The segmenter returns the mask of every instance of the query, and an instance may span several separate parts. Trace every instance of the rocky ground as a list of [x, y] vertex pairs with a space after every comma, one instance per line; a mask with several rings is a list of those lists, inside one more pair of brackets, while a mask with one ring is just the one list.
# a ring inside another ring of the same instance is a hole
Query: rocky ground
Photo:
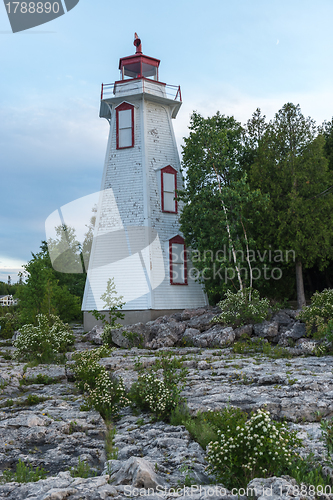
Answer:
[[[127, 407], [117, 423], [114, 444], [118, 449], [117, 459], [106, 461], [105, 442], [106, 426], [97, 412], [80, 410], [83, 400], [72, 380], [70, 366], [42, 365], [28, 369], [24, 364], [5, 359], [13, 347], [2, 344], [0, 362], [1, 413], [0, 418], [0, 470], [14, 468], [20, 459], [48, 470], [48, 478], [34, 483], [19, 484], [14, 482], [0, 485], [0, 499], [19, 500], [31, 499], [38, 500], [64, 499], [79, 500], [112, 498], [117, 499], [144, 497], [152, 499], [175, 497], [172, 488], [182, 488], [189, 474], [197, 488], [179, 490], [179, 498], [203, 499], [208, 498], [251, 498], [245, 491], [231, 492], [224, 490], [222, 485], [212, 485], [206, 471], [205, 451], [192, 439], [183, 426], [174, 427], [163, 422], [152, 423], [148, 414], [135, 415]], [[296, 318], [294, 312], [283, 312], [267, 323], [251, 326], [250, 335], [268, 339], [281, 346], [289, 345], [286, 339], [291, 338], [294, 346], [288, 348], [292, 358], [270, 358], [261, 354], [234, 354], [228, 345], [240, 337], [241, 332], [209, 323], [216, 312], [203, 310], [194, 312], [188, 311], [176, 317], [160, 319], [145, 325], [136, 325], [133, 330], [143, 336], [145, 348], [131, 347], [115, 349], [108, 358], [100, 360], [107, 369], [123, 377], [127, 389], [138, 377], [135, 364], [139, 359], [146, 367], [155, 362], [157, 349], [170, 350], [181, 358], [189, 371], [184, 392], [190, 411], [194, 414], [199, 410], [220, 409], [230, 404], [248, 411], [266, 406], [275, 419], [285, 418], [292, 429], [296, 429], [304, 444], [303, 455], [313, 452], [323, 462], [325, 454], [320, 427], [320, 418], [333, 416], [333, 358], [329, 356], [317, 357], [304, 355], [309, 352], [303, 326]], [[296, 483], [290, 477], [253, 480], [250, 485], [256, 488], [253, 498], [308, 498], [297, 494]], [[98, 329], [82, 339], [83, 331], [78, 325], [74, 330], [77, 350], [95, 347], [87, 339], [100, 343]], [[85, 479], [71, 476], [68, 468], [77, 466], [79, 458], [88, 463], [98, 476]], [[121, 334], [130, 329], [118, 329], [113, 340], [120, 344], [129, 340]], [[50, 384], [36, 383], [38, 374], [48, 375]], [[32, 395], [41, 398], [38, 404], [33, 400]]]

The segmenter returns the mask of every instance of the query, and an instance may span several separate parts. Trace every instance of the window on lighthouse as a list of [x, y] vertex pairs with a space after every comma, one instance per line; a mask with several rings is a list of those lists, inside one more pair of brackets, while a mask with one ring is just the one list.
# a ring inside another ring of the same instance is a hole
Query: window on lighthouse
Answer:
[[116, 108], [116, 123], [117, 149], [129, 148], [134, 146], [134, 106], [127, 103], [124, 103]]
[[177, 236], [169, 240], [169, 247], [170, 269], [170, 285], [187, 285], [187, 253], [184, 240], [181, 236]]
[[177, 172], [172, 166], [166, 166], [161, 171], [161, 190], [162, 198], [161, 203], [163, 212], [177, 213], [177, 201], [176, 197], [177, 181]]

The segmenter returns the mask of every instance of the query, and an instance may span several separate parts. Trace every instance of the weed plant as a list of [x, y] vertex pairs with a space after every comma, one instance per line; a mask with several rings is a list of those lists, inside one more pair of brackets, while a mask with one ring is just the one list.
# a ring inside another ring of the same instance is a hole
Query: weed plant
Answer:
[[250, 339], [246, 334], [240, 341], [234, 343], [232, 347], [233, 352], [237, 354], [252, 354], [259, 353], [273, 359], [284, 358], [292, 358], [292, 355], [286, 348], [278, 346], [273, 346], [268, 342], [261, 338], [254, 338]]
[[322, 432], [322, 436], [327, 453], [328, 458], [332, 461], [333, 447], [333, 418], [329, 419], [331, 420], [321, 420], [321, 424], [320, 425]]
[[70, 469], [70, 473], [71, 477], [75, 478], [76, 477], [86, 478], [90, 477], [94, 477], [98, 474], [97, 473], [91, 469], [90, 465], [79, 457], [78, 461], [78, 465]]
[[103, 346], [101, 348], [95, 349], [89, 351], [74, 353], [73, 356], [75, 363], [72, 367], [76, 378], [76, 386], [86, 395], [86, 403], [82, 409], [88, 409], [93, 408], [98, 411], [104, 420], [108, 420], [118, 418], [120, 408], [129, 405], [130, 402], [126, 396], [125, 388], [121, 377], [117, 378], [110, 376], [104, 367], [98, 363], [98, 360], [110, 353], [110, 349]]
[[42, 468], [37, 467], [35, 470], [30, 463], [26, 465], [20, 458], [15, 472], [8, 470], [4, 470], [3, 475], [0, 479], [2, 483], [13, 482], [13, 481], [21, 483], [36, 482], [40, 480], [46, 478], [46, 471]]
[[116, 429], [110, 421], [106, 421], [107, 431], [105, 439], [105, 448], [106, 452], [107, 460], [113, 460], [111, 459], [117, 460], [118, 456], [118, 449], [114, 444], [114, 438], [116, 434]]
[[[307, 486], [308, 495], [313, 496], [316, 494], [320, 495], [325, 493], [325, 486], [329, 485], [330, 483], [329, 477], [325, 477], [322, 472], [322, 466], [316, 462], [314, 458], [313, 453], [304, 458], [298, 456], [293, 462], [289, 469], [288, 474], [296, 480], [298, 484], [303, 484]], [[300, 487], [300, 494], [302, 494], [302, 490]], [[298, 490], [295, 490], [296, 495]]]
[[33, 377], [26, 378], [24, 374], [22, 378], [20, 381], [20, 385], [27, 385], [38, 384], [49, 385], [54, 384], [59, 382], [60, 381], [56, 379], [40, 373]]

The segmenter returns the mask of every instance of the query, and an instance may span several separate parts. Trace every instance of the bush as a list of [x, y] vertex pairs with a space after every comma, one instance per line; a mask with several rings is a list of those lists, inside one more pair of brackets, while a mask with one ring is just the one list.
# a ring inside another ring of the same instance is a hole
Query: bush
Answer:
[[65, 353], [74, 343], [74, 337], [67, 324], [64, 324], [57, 316], [40, 314], [36, 316], [37, 322], [37, 327], [31, 324], [22, 326], [20, 330], [21, 334], [13, 344], [17, 349], [14, 353], [14, 357], [18, 360], [23, 361], [31, 361], [35, 360], [42, 363], [58, 361], [62, 358], [58, 355]]
[[73, 353], [72, 360], [76, 362], [71, 368], [75, 375], [76, 381], [76, 385], [82, 393], [85, 390], [86, 384], [93, 389], [95, 386], [96, 380], [99, 375], [104, 371], [104, 367], [98, 363], [98, 360], [109, 355], [113, 351], [103, 345], [102, 347], [90, 350], [78, 352]]
[[97, 473], [91, 469], [90, 465], [79, 457], [77, 466], [70, 469], [70, 474], [72, 478], [79, 477], [83, 478], [94, 477], [98, 474]]
[[[161, 352], [156, 355], [157, 358], [155, 364], [148, 373], [139, 375], [137, 382], [132, 385], [129, 395], [130, 399], [139, 407], [151, 411], [159, 419], [169, 419], [171, 411], [178, 406], [181, 402], [180, 394], [185, 384], [186, 375], [188, 370], [183, 367], [183, 362], [175, 357], [172, 357], [172, 353], [168, 352]], [[153, 375], [153, 371], [159, 371], [160, 375]], [[139, 365], [138, 369], [142, 371], [143, 367]]]
[[126, 406], [131, 402], [127, 399], [124, 385], [121, 378], [117, 379], [111, 377], [103, 366], [98, 363], [99, 359], [109, 354], [110, 350], [103, 346], [101, 348], [79, 353], [74, 353], [73, 356], [75, 363], [72, 367], [76, 378], [76, 386], [86, 394], [86, 409], [93, 408], [106, 420], [117, 418], [119, 414], [119, 409]]
[[16, 468], [16, 473], [8, 470], [4, 470], [1, 480], [2, 483], [9, 482], [13, 482], [13, 481], [21, 483], [36, 482], [46, 477], [46, 471], [42, 468], [38, 467], [34, 470], [31, 464], [26, 465], [20, 458]]
[[298, 456], [294, 448], [301, 445], [301, 441], [296, 436], [296, 432], [289, 431], [283, 423], [272, 422], [268, 410], [259, 410], [250, 417], [245, 423], [243, 418], [230, 418], [225, 421], [221, 420], [222, 428], [217, 430], [218, 440], [209, 444], [207, 450], [208, 468], [227, 488], [232, 487], [237, 483], [240, 487], [245, 487], [249, 481], [256, 477], [278, 476], [288, 472], [294, 461]]
[[167, 386], [164, 380], [162, 380], [156, 377], [151, 373], [138, 376], [138, 380], [132, 387], [130, 393], [131, 398], [140, 408], [148, 410], [155, 414], [157, 418], [162, 419], [166, 416], [177, 406], [178, 402], [173, 393]]
[[327, 421], [322, 420], [321, 423], [322, 436], [327, 453], [328, 458], [331, 458], [333, 454], [333, 418], [330, 419], [332, 420], [325, 420]]
[[313, 338], [322, 338], [328, 335], [328, 339], [331, 343], [333, 339], [333, 326], [331, 320], [333, 320], [333, 289], [324, 289], [321, 293], [317, 292], [311, 297], [311, 305], [303, 308], [298, 317], [305, 322], [308, 335], [313, 334]]
[[220, 315], [214, 318], [213, 321], [236, 327], [251, 323], [259, 323], [265, 320], [268, 314], [269, 302], [266, 298], [260, 300], [259, 291], [250, 288], [247, 288], [234, 293], [229, 290], [226, 291], [226, 298], [219, 303], [218, 305], [222, 311]]
[[17, 313], [15, 312], [12, 313], [8, 312], [1, 317], [0, 318], [0, 337], [3, 339], [11, 339], [15, 331], [19, 326], [19, 317]]

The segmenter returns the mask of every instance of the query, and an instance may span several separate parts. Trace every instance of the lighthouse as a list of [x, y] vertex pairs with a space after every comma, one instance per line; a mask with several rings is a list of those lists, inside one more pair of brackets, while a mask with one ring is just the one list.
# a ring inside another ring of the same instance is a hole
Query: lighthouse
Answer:
[[96, 309], [102, 312], [104, 303], [101, 297], [106, 290], [109, 278], [113, 278], [118, 295], [123, 297], [125, 317], [125, 324], [147, 321], [188, 308], [195, 308], [208, 304], [202, 285], [196, 280], [197, 274], [190, 259], [190, 252], [181, 233], [179, 219], [183, 203], [177, 199], [177, 192], [183, 185], [178, 152], [172, 122], [176, 118], [182, 103], [180, 86], [168, 85], [159, 80], [160, 60], [143, 54], [140, 38], [135, 34], [133, 55], [121, 58], [119, 63], [120, 79], [111, 84], [102, 84], [100, 111], [100, 116], [109, 122], [109, 135], [93, 240], [82, 307], [86, 330], [96, 322], [88, 311]]

